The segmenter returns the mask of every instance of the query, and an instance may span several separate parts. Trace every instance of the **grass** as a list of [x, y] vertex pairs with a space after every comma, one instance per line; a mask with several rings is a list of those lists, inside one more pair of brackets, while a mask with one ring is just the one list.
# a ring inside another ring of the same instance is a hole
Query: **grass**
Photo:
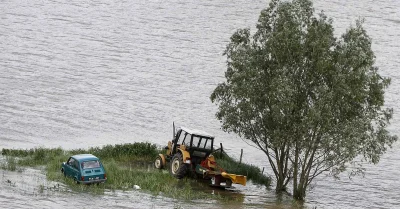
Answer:
[[[47, 148], [36, 148], [27, 150], [9, 149], [3, 149], [2, 154], [6, 156], [6, 163], [0, 168], [14, 171], [17, 165], [34, 167], [37, 166], [45, 166], [47, 179], [67, 184], [73, 191], [85, 191], [100, 194], [104, 193], [104, 189], [117, 190], [115, 189], [126, 190], [132, 190], [134, 185], [139, 185], [143, 191], [146, 191], [154, 195], [161, 195], [184, 200], [215, 198], [211, 194], [200, 191], [193, 191], [191, 185], [197, 181], [190, 179], [179, 180], [173, 177], [165, 170], [159, 170], [153, 169], [152, 164], [156, 156], [162, 151], [158, 150], [156, 146], [149, 143], [133, 143], [135, 144], [112, 145], [108, 145], [101, 148], [97, 147], [86, 149], [78, 149], [65, 151], [60, 148], [51, 149]], [[62, 163], [66, 161], [73, 154], [91, 153], [100, 158], [105, 168], [108, 178], [105, 184], [86, 186], [88, 185], [78, 185], [74, 183], [72, 179], [64, 177], [60, 171]], [[39, 192], [44, 190], [39, 187]]]
[[16, 171], [17, 169], [17, 161], [15, 157], [11, 156], [6, 156], [6, 161], [0, 164], [0, 168], [4, 170]]
[[[132, 190], [134, 185], [139, 185], [143, 191], [156, 195], [161, 195], [178, 199], [190, 200], [197, 199], [225, 199], [220, 195], [212, 195], [204, 189], [193, 189], [193, 186], [198, 188], [201, 184], [195, 179], [191, 179], [187, 178], [179, 180], [171, 176], [167, 170], [161, 170], [153, 169], [153, 163], [156, 156], [160, 153], [165, 151], [159, 149], [152, 143], [139, 143], [116, 145], [108, 145], [101, 147], [95, 147], [87, 149], [78, 149], [66, 151], [60, 148], [36, 148], [27, 150], [7, 149], [2, 149], [2, 154], [6, 155], [7, 167], [3, 166], [2, 169], [15, 170], [17, 166], [45, 166], [47, 179], [67, 184], [73, 191], [85, 191], [100, 194], [104, 193], [104, 189], [117, 190]], [[105, 184], [87, 186], [75, 184], [72, 179], [64, 177], [60, 171], [62, 163], [66, 161], [73, 154], [90, 153], [100, 158], [105, 168], [108, 178]], [[260, 173], [260, 170], [254, 166], [244, 164], [240, 164], [224, 153], [223, 157], [217, 158], [217, 163], [227, 171], [231, 173], [246, 175], [255, 182], [266, 185], [270, 185], [270, 179]], [[226, 199], [231, 200], [228, 196]]]

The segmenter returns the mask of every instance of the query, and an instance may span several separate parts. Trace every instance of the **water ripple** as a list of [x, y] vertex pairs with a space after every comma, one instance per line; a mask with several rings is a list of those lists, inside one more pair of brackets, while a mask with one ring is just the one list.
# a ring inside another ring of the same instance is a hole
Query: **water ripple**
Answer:
[[[44, 146], [74, 148], [115, 143], [142, 141], [165, 144], [171, 134], [171, 124], [173, 120], [179, 125], [201, 128], [216, 135], [218, 141], [224, 143], [224, 148], [234, 155], [239, 155], [241, 147], [248, 151], [243, 159], [262, 167], [268, 165], [262, 152], [244, 143], [238, 138], [220, 131], [220, 124], [215, 118], [216, 106], [210, 103], [209, 96], [216, 85], [224, 80], [225, 60], [222, 54], [233, 32], [239, 28], [250, 27], [253, 31], [260, 10], [268, 4], [264, 1], [200, 1], [194, 2], [177, 0], [165, 1], [154, 0], [146, 1], [64, 1], [54, 0], [45, 2], [35, 1], [8, 1], [0, 4], [0, 43], [0, 148]], [[365, 18], [365, 27], [373, 42], [372, 46], [376, 56], [376, 64], [381, 70], [382, 75], [392, 77], [392, 84], [387, 91], [386, 106], [399, 110], [400, 90], [399, 70], [400, 64], [400, 43], [398, 39], [400, 32], [400, 2], [395, 0], [363, 1], [315, 0], [316, 11], [322, 10], [334, 20], [335, 32], [338, 36], [342, 33], [360, 17]], [[394, 208], [400, 204], [398, 199], [400, 154], [396, 152], [400, 147], [398, 142], [376, 166], [368, 165], [365, 178], [358, 177], [349, 180], [345, 175], [338, 181], [323, 177], [317, 179], [316, 185], [307, 198], [307, 205], [328, 208]], [[1, 187], [0, 192], [0, 205], [20, 208], [58, 206], [53, 200], [46, 198], [27, 197], [13, 190], [5, 190]], [[242, 205], [246, 207], [273, 206], [276, 199], [273, 191], [250, 192], [255, 188], [249, 187], [248, 196]], [[399, 135], [400, 115], [396, 111], [389, 131]], [[125, 208], [129, 198], [121, 200], [110, 197], [108, 206]], [[78, 207], [84, 206], [85, 199], [79, 199]], [[60, 203], [67, 201], [61, 197], [56, 199]], [[11, 191], [16, 197], [4, 194]]]

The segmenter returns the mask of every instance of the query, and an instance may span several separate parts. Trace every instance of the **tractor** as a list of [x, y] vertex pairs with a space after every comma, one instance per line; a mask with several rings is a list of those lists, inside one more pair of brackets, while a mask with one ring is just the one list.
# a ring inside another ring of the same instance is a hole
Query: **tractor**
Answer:
[[[226, 173], [224, 169], [220, 168], [217, 164], [213, 155], [214, 136], [202, 131], [187, 128], [183, 127], [179, 128], [175, 135], [175, 127], [173, 127], [173, 140], [168, 142], [168, 146], [164, 147], [167, 151], [166, 154], [159, 154], [156, 159], [154, 164], [157, 169], [164, 169], [168, 164], [169, 168], [170, 174], [176, 178], [180, 179], [190, 174], [199, 178], [211, 180], [211, 186], [226, 188], [232, 187], [232, 183], [246, 185], [246, 176]], [[220, 184], [224, 182], [224, 186]]]

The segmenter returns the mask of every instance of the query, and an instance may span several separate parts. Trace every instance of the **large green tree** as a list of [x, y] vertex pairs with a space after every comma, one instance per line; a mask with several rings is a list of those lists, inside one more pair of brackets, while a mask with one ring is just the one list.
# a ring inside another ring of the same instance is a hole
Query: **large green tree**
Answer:
[[234, 132], [244, 139], [252, 142], [265, 153], [276, 179], [276, 188], [278, 192], [286, 189], [289, 182], [292, 182], [294, 199], [305, 199], [307, 188], [315, 177], [325, 172], [335, 175], [345, 170], [350, 164], [353, 169], [362, 169], [355, 165], [356, 159], [374, 163], [378, 162], [380, 157], [397, 138], [390, 135], [386, 129], [392, 116], [392, 109], [384, 108], [384, 90], [388, 87], [390, 80], [379, 75], [374, 63], [375, 56], [371, 48], [371, 40], [362, 26], [362, 21], [357, 21], [354, 27], [350, 27], [340, 38], [335, 38], [332, 21], [323, 14], [315, 15], [311, 0], [295, 0], [289, 1], [271, 0], [269, 6], [260, 13], [256, 33], [251, 35], [249, 29], [241, 29], [233, 34], [226, 49], [227, 62], [226, 81], [218, 85], [211, 96], [212, 102], [217, 104], [219, 108], [216, 115], [225, 131]]

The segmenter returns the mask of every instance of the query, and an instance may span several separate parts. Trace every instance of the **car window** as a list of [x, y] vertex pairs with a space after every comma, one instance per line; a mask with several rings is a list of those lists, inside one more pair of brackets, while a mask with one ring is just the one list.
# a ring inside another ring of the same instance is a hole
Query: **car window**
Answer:
[[78, 161], [77, 161], [73, 158], [71, 157], [67, 162], [67, 164], [76, 169], [79, 170], [79, 165]]
[[81, 163], [82, 170], [83, 169], [98, 168], [100, 167], [100, 165], [99, 161], [95, 160], [91, 160], [93, 161], [86, 161]]
[[68, 165], [73, 166], [75, 162], [75, 159], [73, 158], [69, 158], [69, 160], [67, 162]]

